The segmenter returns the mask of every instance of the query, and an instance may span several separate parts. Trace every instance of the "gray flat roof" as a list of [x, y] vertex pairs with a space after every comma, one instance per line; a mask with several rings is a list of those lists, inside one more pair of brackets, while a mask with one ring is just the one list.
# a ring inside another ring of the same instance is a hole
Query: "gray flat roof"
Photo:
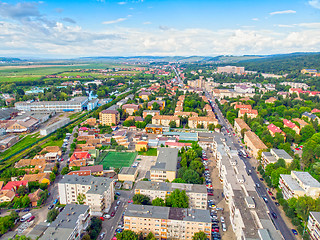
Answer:
[[154, 190], [163, 191], [172, 191], [176, 189], [183, 190], [184, 190], [187, 192], [203, 193], [207, 193], [206, 187], [204, 185], [196, 184], [175, 183], [162, 182], [144, 181], [140, 181], [136, 183], [136, 189]]
[[172, 148], [159, 148], [159, 153], [155, 165], [151, 167], [151, 170], [155, 170], [172, 171], [176, 171], [177, 167], [178, 157], [178, 149]]
[[211, 223], [210, 212], [209, 210], [192, 209], [174, 208], [164, 207], [145, 205], [141, 205], [129, 204], [125, 213], [125, 216], [134, 217], [148, 218], [163, 219], [168, 219], [185, 221], [194, 222], [200, 222]]
[[77, 224], [78, 219], [81, 214], [85, 214], [89, 209], [89, 206], [85, 205], [69, 204], [68, 203], [62, 211], [57, 217], [50, 225], [47, 229], [44, 234], [40, 239], [41, 240], [49, 240], [53, 239], [58, 240], [65, 240], [74, 230]]
[[69, 175], [64, 175], [64, 176], [59, 182], [59, 184], [73, 184], [90, 185], [92, 186], [90, 190], [87, 191], [87, 193], [95, 194], [101, 194], [108, 189], [113, 180], [108, 178], [102, 177], [95, 177], [91, 175], [87, 176]]
[[318, 222], [319, 224], [320, 222], [320, 212], [310, 212], [311, 216], [312, 214], [313, 216]]
[[299, 178], [299, 180], [304, 184], [311, 187], [316, 187], [320, 188], [320, 183], [307, 172], [295, 171], [292, 172]]
[[134, 175], [136, 173], [137, 169], [137, 167], [133, 168], [135, 167], [122, 167], [121, 172], [120, 170], [119, 174]]
[[274, 157], [276, 156], [274, 156], [269, 152], [262, 152], [263, 157], [265, 157], [269, 162], [273, 163], [277, 162], [277, 159]]
[[286, 183], [290, 189], [297, 191], [304, 191], [304, 190], [298, 183], [295, 179], [293, 179], [291, 175], [281, 174], [280, 175], [280, 176]]
[[277, 158], [290, 159], [292, 160], [293, 159], [285, 150], [281, 149], [274, 149], [273, 147], [272, 151], [279, 157]]

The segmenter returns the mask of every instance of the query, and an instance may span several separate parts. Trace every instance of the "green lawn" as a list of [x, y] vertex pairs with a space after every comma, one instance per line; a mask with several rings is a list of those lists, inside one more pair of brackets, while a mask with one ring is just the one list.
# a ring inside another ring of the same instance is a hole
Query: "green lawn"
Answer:
[[25, 137], [13, 146], [8, 149], [0, 154], [0, 160], [5, 158], [17, 152], [23, 148], [39, 140], [38, 135], [39, 137], [39, 133], [35, 133], [37, 134], [29, 135], [25, 136]]
[[151, 148], [149, 149], [145, 152], [139, 151], [139, 153], [138, 151], [139, 155], [150, 156], [157, 156], [157, 148]]
[[115, 168], [130, 167], [134, 161], [137, 155], [137, 153], [135, 152], [111, 152], [113, 151], [108, 152], [104, 151], [106, 152], [101, 153], [99, 159], [96, 163], [97, 164], [102, 164], [104, 169], [108, 169], [111, 167]]

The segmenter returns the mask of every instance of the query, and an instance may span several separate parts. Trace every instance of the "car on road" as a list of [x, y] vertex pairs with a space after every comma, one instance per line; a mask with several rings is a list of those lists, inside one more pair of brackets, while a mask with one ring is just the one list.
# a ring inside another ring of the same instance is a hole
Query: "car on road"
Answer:
[[113, 211], [111, 214], [111, 217], [114, 217], [115, 213]]
[[119, 202], [118, 200], [116, 204], [119, 205], [120, 205], [121, 201], [119, 199]]
[[277, 219], [277, 214], [274, 212], [271, 213], [271, 214], [274, 219]]
[[101, 220], [104, 221], [104, 217], [100, 217]]
[[277, 199], [273, 196], [270, 197], [274, 200], [275, 200]]
[[118, 208], [118, 206], [115, 206], [114, 209], [116, 212]]
[[260, 181], [264, 181], [264, 179], [262, 178], [260, 178]]
[[106, 233], [104, 232], [103, 231], [100, 235], [100, 239], [103, 239], [105, 237]]
[[291, 229], [291, 230], [294, 235], [298, 235], [298, 233], [295, 229]]
[[268, 199], [264, 196], [262, 197], [266, 204], [267, 202], [268, 204]]
[[54, 205], [53, 204], [49, 206], [48, 209], [50, 210], [54, 208]]
[[58, 199], [58, 198], [54, 200], [53, 204], [57, 204], [59, 200]]
[[273, 194], [271, 191], [268, 191], [268, 193], [271, 197]]
[[114, 193], [118, 196], [121, 196], [120, 192], [118, 192]]
[[277, 206], [281, 205], [277, 202], [275, 202], [275, 205]]
[[28, 208], [26, 208], [21, 211], [23, 212], [29, 212], [31, 210]]
[[222, 229], [224, 232], [228, 229], [226, 229], [226, 224], [224, 223], [222, 223]]
[[217, 211], [223, 211], [225, 209], [223, 208], [216, 208]]
[[225, 221], [223, 216], [221, 216], [220, 219], [221, 223], [224, 223]]
[[105, 214], [104, 217], [106, 219], [110, 219], [112, 217], [108, 214]]
[[128, 200], [128, 203], [131, 204], [133, 203], [133, 200]]
[[256, 183], [256, 187], [259, 188], [260, 188], [260, 187], [259, 183]]
[[27, 221], [28, 222], [30, 222], [35, 219], [35, 216], [31, 216]]

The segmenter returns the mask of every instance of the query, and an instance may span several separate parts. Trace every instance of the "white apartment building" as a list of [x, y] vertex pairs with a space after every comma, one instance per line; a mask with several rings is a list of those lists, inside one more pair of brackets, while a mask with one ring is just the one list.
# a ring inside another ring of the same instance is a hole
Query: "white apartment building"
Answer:
[[218, 67], [217, 70], [218, 73], [237, 74], [241, 74], [245, 73], [245, 68], [243, 67], [230, 66], [227, 66], [223, 67]]
[[178, 149], [174, 148], [159, 148], [158, 150], [158, 154], [156, 162], [156, 164], [150, 168], [150, 177], [151, 181], [164, 181], [168, 180], [171, 182], [176, 178], [176, 174], [178, 159]]
[[293, 160], [293, 159], [285, 150], [281, 149], [273, 149], [275, 148], [271, 149], [270, 148], [270, 152], [262, 152], [261, 157], [261, 163], [264, 168], [269, 164], [274, 163], [276, 163], [280, 158], [285, 160], [286, 164], [290, 164]]
[[48, 227], [45, 231], [43, 235], [38, 239], [40, 240], [81, 240], [81, 234], [88, 228], [90, 221], [89, 207], [85, 205], [67, 204], [61, 212], [57, 217]]
[[141, 194], [145, 195], [149, 197], [151, 201], [156, 198], [160, 198], [164, 199], [172, 193], [175, 189], [179, 189], [180, 191], [184, 190], [185, 191], [189, 201], [189, 208], [202, 209], [207, 209], [207, 190], [204, 185], [196, 184], [173, 183], [165, 182], [140, 181], [136, 183], [135, 194]]
[[174, 208], [143, 205], [138, 205], [130, 204], [125, 212], [124, 219], [124, 230], [131, 230], [137, 233], [142, 232], [146, 236], [149, 232], [153, 233], [156, 239], [187, 239], [191, 240], [194, 234], [202, 230], [210, 240], [211, 234], [211, 219], [209, 210], [192, 209]]
[[213, 143], [213, 155], [217, 160], [217, 168], [219, 172], [219, 176], [220, 180], [223, 185], [223, 193], [229, 209], [231, 226], [236, 236], [237, 240], [252, 239], [282, 239], [281, 235], [275, 228], [266, 211], [260, 211], [266, 208], [265, 204], [256, 192], [255, 185], [250, 175], [247, 174], [246, 168], [242, 160], [239, 158], [237, 150], [229, 139], [225, 139], [223, 135], [219, 133], [215, 133]]
[[33, 102], [29, 101], [25, 102], [19, 102], [15, 103], [15, 107], [17, 110], [24, 111], [45, 111], [66, 112], [79, 112], [85, 110], [87, 106], [88, 102], [88, 98], [86, 97], [76, 97], [68, 101], [41, 101], [37, 102], [33, 101]]
[[280, 175], [279, 184], [279, 188], [282, 189], [282, 192], [284, 199], [289, 199], [293, 197], [297, 197], [306, 195], [311, 197], [314, 198], [318, 198], [320, 195], [320, 183], [315, 179], [307, 172], [291, 171], [291, 175], [281, 174]]
[[114, 199], [114, 183], [112, 179], [100, 177], [88, 176], [69, 175], [65, 175], [58, 184], [58, 188], [60, 199], [60, 204], [65, 204], [78, 203], [78, 196], [84, 196], [84, 204], [89, 205], [90, 209], [90, 214], [94, 216], [102, 216], [103, 214], [108, 212]]
[[320, 212], [310, 212], [307, 225], [308, 232], [311, 240], [320, 240]]

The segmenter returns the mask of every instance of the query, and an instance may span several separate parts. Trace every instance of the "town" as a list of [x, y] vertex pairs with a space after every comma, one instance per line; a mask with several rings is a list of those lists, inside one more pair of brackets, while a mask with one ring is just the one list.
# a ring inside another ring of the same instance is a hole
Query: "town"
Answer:
[[[1, 109], [1, 159], [0, 172], [1, 239], [15, 239], [19, 236], [25, 236], [29, 239], [109, 239], [303, 239], [319, 239], [318, 230], [320, 223], [319, 143], [320, 91], [311, 88], [307, 83], [290, 81], [274, 82], [287, 76], [246, 71], [244, 67], [228, 66], [213, 69], [209, 66], [188, 66], [181, 64], [160, 64], [152, 67], [76, 71], [70, 78], [59, 75], [47, 75], [46, 79], [67, 79], [49, 88], [13, 91], [9, 89], [2, 96], [7, 107]], [[310, 78], [320, 77], [315, 69], [301, 69], [301, 75]], [[113, 78], [122, 71], [126, 77]], [[98, 74], [103, 74], [104, 78], [91, 79]], [[151, 73], [155, 79], [148, 79]], [[226, 76], [234, 80], [226, 81]]]

